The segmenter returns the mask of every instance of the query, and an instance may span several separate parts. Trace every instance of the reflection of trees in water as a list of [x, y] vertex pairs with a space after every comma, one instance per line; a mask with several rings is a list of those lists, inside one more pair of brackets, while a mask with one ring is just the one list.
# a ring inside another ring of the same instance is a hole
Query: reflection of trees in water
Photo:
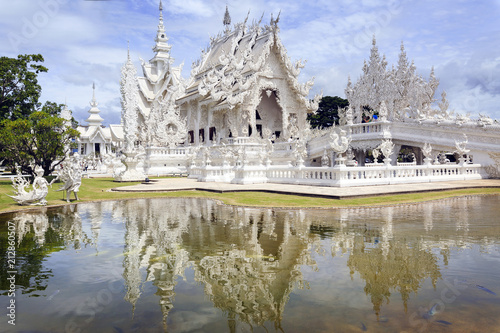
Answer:
[[[48, 279], [53, 276], [52, 271], [44, 266], [45, 258], [54, 252], [60, 251], [71, 246], [79, 248], [82, 242], [89, 240], [81, 231], [81, 222], [76, 211], [76, 206], [67, 206], [57, 212], [44, 208], [40, 211], [32, 211], [22, 212], [2, 216], [2, 221], [10, 221], [15, 223], [17, 241], [15, 261], [16, 283], [23, 294], [30, 294], [30, 296], [38, 296], [37, 292], [45, 290], [48, 284]], [[9, 282], [7, 278], [7, 271], [14, 271], [9, 269], [7, 260], [1, 260], [0, 290], [9, 290]], [[2, 238], [6, 238], [0, 242], [0, 253], [6, 253], [8, 245], [7, 238], [7, 223], [2, 223]], [[1, 294], [6, 295], [7, 291]]]

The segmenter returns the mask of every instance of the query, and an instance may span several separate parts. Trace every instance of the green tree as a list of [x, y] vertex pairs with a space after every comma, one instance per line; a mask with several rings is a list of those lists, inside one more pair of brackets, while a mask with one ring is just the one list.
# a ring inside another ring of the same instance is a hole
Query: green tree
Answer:
[[[44, 105], [42, 106], [41, 111], [46, 113], [50, 115], [59, 116], [65, 106], [65, 104], [58, 104], [54, 102], [46, 101]], [[72, 116], [71, 121], [71, 127], [76, 129], [78, 127], [79, 123]]]
[[28, 173], [34, 176], [34, 165], [40, 165], [44, 170], [44, 177], [53, 172], [56, 166], [62, 162], [71, 150], [72, 144], [79, 134], [77, 130], [73, 129], [70, 125], [65, 124], [65, 120], [55, 115], [51, 115], [45, 112], [38, 111], [33, 113], [26, 118], [21, 118], [14, 120], [5, 119], [0, 125], [0, 145], [3, 149], [0, 153], [0, 158], [5, 158], [8, 166], [13, 167], [17, 164], [21, 167], [22, 172]]
[[347, 100], [337, 96], [333, 97], [329, 96], [324, 96], [319, 103], [319, 107], [315, 114], [309, 114], [307, 118], [312, 128], [327, 128], [339, 123], [338, 109], [347, 107], [349, 104]]
[[58, 104], [54, 102], [46, 101], [46, 102], [42, 107], [40, 111], [44, 112], [50, 115], [59, 116], [64, 106], [64, 104]]
[[0, 57], [0, 120], [7, 119], [14, 120], [26, 117], [36, 110], [38, 106], [38, 102], [41, 92], [41, 86], [38, 84], [37, 75], [42, 72], [48, 72], [47, 68], [39, 64], [44, 61], [42, 55], [38, 54], [20, 55], [16, 58]]

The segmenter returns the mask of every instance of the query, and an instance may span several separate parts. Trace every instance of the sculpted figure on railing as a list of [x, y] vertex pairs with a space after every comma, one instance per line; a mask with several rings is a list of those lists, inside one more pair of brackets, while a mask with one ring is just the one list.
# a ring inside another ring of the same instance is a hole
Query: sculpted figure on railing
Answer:
[[330, 134], [330, 146], [336, 153], [341, 154], [345, 153], [349, 147], [351, 140], [347, 135], [347, 134], [345, 130], [340, 130], [338, 134], [333, 128]]
[[433, 159], [432, 156], [432, 146], [427, 142], [423, 145], [422, 152], [425, 158], [424, 159], [425, 163], [430, 165]]
[[467, 142], [468, 144], [468, 139], [466, 134], [463, 134], [463, 138], [465, 138], [461, 141], [459, 141], [455, 140], [455, 143], [456, 151], [461, 157], [466, 154], [470, 152], [470, 150], [466, 148]]
[[373, 163], [378, 163], [378, 158], [380, 154], [380, 153], [379, 149], [373, 149], [372, 151], [372, 155], [374, 159]]
[[427, 158], [432, 158], [432, 146], [427, 142], [426, 141], [422, 149], [422, 152], [426, 159]]
[[332, 128], [330, 135], [330, 143], [329, 141], [330, 146], [338, 156], [335, 160], [337, 165], [344, 165], [345, 159], [341, 156], [348, 150], [351, 140], [351, 138], [347, 136], [347, 132], [341, 129], [337, 134], [336, 128]]
[[479, 116], [478, 122], [478, 126], [485, 127], [483, 126], [492, 125], [494, 124], [494, 120], [487, 115], [484, 115], [480, 113]]
[[323, 155], [322, 155], [321, 159], [321, 163], [322, 167], [329, 167], [330, 165], [330, 159], [328, 155], [327, 149], [324, 149]]
[[456, 153], [457, 152], [459, 156], [459, 162], [460, 164], [464, 164], [467, 159], [466, 155], [470, 152], [470, 150], [466, 148], [467, 142], [468, 144], [468, 139], [466, 134], [463, 134], [464, 139], [463, 141], [459, 141], [455, 140]]
[[381, 151], [384, 156], [384, 161], [386, 164], [390, 163], [391, 159], [390, 158], [394, 150], [394, 144], [391, 139], [386, 139], [381, 143], [377, 149], [378, 149]]

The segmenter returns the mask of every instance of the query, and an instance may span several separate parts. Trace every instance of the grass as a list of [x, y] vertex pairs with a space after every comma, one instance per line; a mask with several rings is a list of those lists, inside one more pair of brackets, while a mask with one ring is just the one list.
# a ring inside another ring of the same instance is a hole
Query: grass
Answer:
[[[342, 200], [292, 195], [259, 192], [217, 193], [201, 191], [150, 192], [109, 192], [113, 188], [138, 184], [139, 183], [118, 183], [109, 178], [95, 178], [93, 179], [82, 179], [82, 185], [78, 194], [80, 201], [75, 201], [72, 195], [71, 203], [107, 200], [117, 200], [139, 198], [172, 197], [189, 197], [210, 198], [222, 201], [226, 204], [233, 205], [264, 207], [315, 208], [333, 208], [390, 205], [412, 203], [462, 196], [492, 194], [500, 194], [500, 188], [478, 188], [432, 192], [367, 197]], [[10, 180], [0, 180], [0, 213], [10, 211], [34, 208], [30, 206], [19, 206], [8, 196], [13, 194], [12, 184]], [[47, 198], [48, 205], [63, 205], [67, 204], [63, 197], [63, 192], [55, 192], [59, 184], [55, 183], [49, 191]]]

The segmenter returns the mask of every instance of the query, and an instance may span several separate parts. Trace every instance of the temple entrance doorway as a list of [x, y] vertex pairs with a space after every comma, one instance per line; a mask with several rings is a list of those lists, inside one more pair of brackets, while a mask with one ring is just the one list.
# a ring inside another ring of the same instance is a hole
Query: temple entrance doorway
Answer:
[[254, 114], [255, 118], [255, 127], [252, 132], [261, 137], [266, 135], [270, 135], [277, 132], [280, 133], [282, 132], [282, 115], [283, 111], [281, 107], [278, 103], [278, 97], [275, 91], [269, 90], [265, 90], [261, 92], [262, 99], [256, 109]]
[[94, 146], [94, 152], [96, 156], [99, 156], [100, 154], [100, 143], [95, 143]]

